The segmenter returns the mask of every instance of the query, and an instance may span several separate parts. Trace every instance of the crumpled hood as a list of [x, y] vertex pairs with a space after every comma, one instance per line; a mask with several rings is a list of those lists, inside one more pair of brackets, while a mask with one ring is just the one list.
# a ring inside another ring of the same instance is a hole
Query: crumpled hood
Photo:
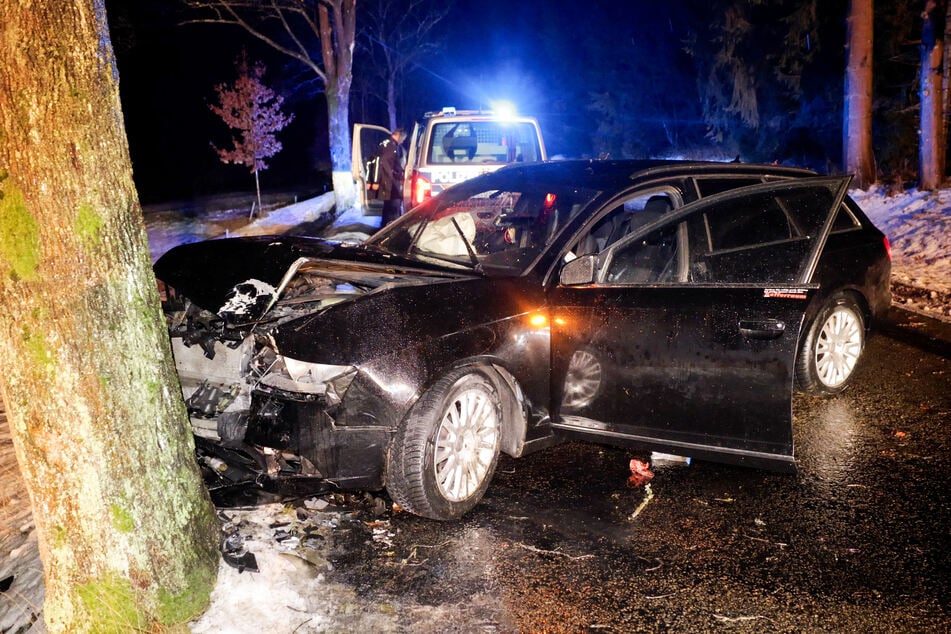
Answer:
[[537, 309], [544, 304], [543, 289], [536, 278], [486, 278], [466, 270], [452, 271], [361, 249], [350, 249], [318, 240], [272, 238], [216, 241], [178, 247], [155, 263], [157, 277], [198, 306], [221, 317], [230, 327], [213, 330], [215, 337], [228, 336], [228, 330], [269, 336], [278, 352], [298, 360], [325, 363], [356, 364], [424, 341], [471, 329]]
[[318, 257], [325, 256], [333, 252], [337, 245], [321, 240], [269, 236], [216, 240], [181, 245], [172, 249], [162, 256], [153, 266], [157, 278], [203, 308], [215, 311], [225, 303], [227, 296], [234, 287], [250, 279], [255, 279], [274, 287], [278, 286], [289, 266], [298, 258], [307, 256]]
[[[157, 278], [200, 307], [223, 316], [243, 316], [245, 320], [255, 319], [273, 305], [275, 290], [284, 292], [291, 276], [308, 260], [326, 260], [327, 276], [356, 289], [367, 290], [384, 284], [419, 283], [421, 279], [453, 279], [472, 276], [465, 271], [453, 272], [435, 268], [429, 269], [417, 262], [343, 246], [337, 243], [313, 238], [267, 236], [218, 240], [182, 245], [169, 251], [155, 263], [154, 270]], [[324, 287], [313, 292], [337, 292]], [[304, 265], [304, 270], [319, 268], [311, 265]], [[290, 289], [299, 295], [301, 289]]]

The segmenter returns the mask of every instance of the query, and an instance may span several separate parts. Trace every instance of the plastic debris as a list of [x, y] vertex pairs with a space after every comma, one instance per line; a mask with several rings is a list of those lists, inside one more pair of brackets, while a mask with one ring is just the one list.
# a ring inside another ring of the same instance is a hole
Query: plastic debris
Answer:
[[326, 499], [320, 498], [312, 498], [304, 501], [304, 505], [307, 509], [321, 511], [327, 508], [330, 504]]
[[235, 568], [241, 573], [245, 571], [254, 572], [259, 572], [255, 555], [247, 550], [244, 544], [244, 539], [240, 534], [237, 527], [225, 513], [219, 513], [219, 519], [222, 523], [222, 537], [220, 549], [222, 554], [222, 559], [229, 565]]
[[664, 466], [687, 465], [691, 465], [691, 458], [683, 456], [658, 452], [652, 452], [650, 463], [653, 468]]
[[627, 482], [629, 487], [633, 488], [637, 488], [646, 484], [651, 481], [654, 475], [648, 463], [635, 459], [631, 459], [630, 464], [630, 469], [632, 473]]
[[640, 513], [644, 510], [654, 497], [650, 484], [646, 484], [644, 488], [645, 492], [644, 498], [629, 518], [632, 520], [636, 519]]

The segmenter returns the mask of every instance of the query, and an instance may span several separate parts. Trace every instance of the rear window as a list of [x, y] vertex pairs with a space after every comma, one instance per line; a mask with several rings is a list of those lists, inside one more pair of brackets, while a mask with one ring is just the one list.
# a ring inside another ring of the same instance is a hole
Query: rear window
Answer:
[[535, 126], [529, 123], [486, 121], [450, 121], [433, 124], [429, 140], [430, 146], [427, 151], [428, 163], [437, 165], [478, 164], [504, 164], [518, 162], [534, 162], [540, 160], [540, 150]]

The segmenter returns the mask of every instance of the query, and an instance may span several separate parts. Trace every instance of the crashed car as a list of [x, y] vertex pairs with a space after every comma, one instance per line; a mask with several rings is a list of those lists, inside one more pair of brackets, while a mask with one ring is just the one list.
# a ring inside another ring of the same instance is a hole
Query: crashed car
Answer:
[[357, 245], [297, 237], [228, 239], [178, 246], [155, 263], [178, 373], [211, 492], [241, 488], [268, 491], [385, 488], [396, 505], [435, 520], [456, 518], [472, 508], [486, 491], [501, 452], [518, 458], [569, 437], [786, 472], [795, 470], [791, 407], [794, 388], [825, 395], [840, 392], [854, 377], [872, 321], [890, 305], [888, 241], [847, 195], [848, 180], [790, 167], [716, 163], [641, 161], [568, 161], [508, 167], [454, 186]]

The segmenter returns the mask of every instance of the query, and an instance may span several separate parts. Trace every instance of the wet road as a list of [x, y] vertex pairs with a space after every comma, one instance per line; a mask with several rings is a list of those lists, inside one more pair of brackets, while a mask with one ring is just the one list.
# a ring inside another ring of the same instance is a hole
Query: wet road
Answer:
[[[797, 397], [794, 402], [798, 475], [784, 475], [701, 462], [657, 467], [649, 489], [627, 487], [628, 467], [631, 451], [572, 442], [520, 460], [503, 458], [485, 500], [460, 521], [440, 523], [390, 511], [384, 497], [326, 496], [331, 505], [318, 511], [274, 507], [255, 525], [260, 575], [223, 570], [224, 597], [195, 632], [690, 632], [951, 632], [951, 383], [950, 324], [940, 325], [942, 340], [929, 339], [933, 325], [906, 314], [871, 340], [855, 383], [843, 394], [831, 399]], [[16, 529], [9, 533], [31, 549], [0, 539], [0, 560], [16, 575], [13, 589], [0, 593], [0, 616], [31, 615], [40, 601], [29, 599], [20, 586], [38, 566], [34, 536]], [[259, 625], [235, 578], [252, 594], [266, 596], [265, 628]], [[0, 511], [19, 512], [23, 499], [5, 486]], [[44, 631], [26, 619], [2, 628], [5, 632]], [[289, 548], [288, 534], [299, 537], [300, 547]], [[252, 523], [242, 520], [242, 531], [250, 535]], [[282, 543], [282, 553], [267, 544]]]
[[793, 401], [799, 474], [790, 476], [700, 462], [656, 468], [650, 491], [626, 487], [630, 451], [578, 443], [567, 444], [520, 460], [503, 459], [484, 502], [459, 522], [437, 523], [402, 514], [387, 515], [388, 539], [375, 541], [358, 531], [337, 533], [330, 558], [335, 568], [327, 579], [354, 589], [364, 606], [401, 605], [393, 621], [405, 632], [432, 628], [434, 608], [442, 614], [440, 631], [605, 632], [707, 631], [750, 632], [951, 632], [951, 379], [949, 359], [880, 335], [871, 339], [861, 374], [846, 393], [830, 399], [798, 397]]

